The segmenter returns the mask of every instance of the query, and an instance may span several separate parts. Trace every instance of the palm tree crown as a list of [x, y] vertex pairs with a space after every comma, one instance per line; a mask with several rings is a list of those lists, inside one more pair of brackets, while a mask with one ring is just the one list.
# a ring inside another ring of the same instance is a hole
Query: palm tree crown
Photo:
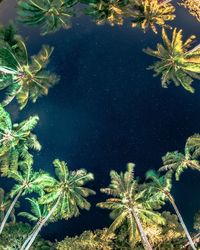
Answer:
[[13, 124], [10, 116], [0, 105], [0, 156], [1, 172], [5, 175], [7, 175], [8, 171], [12, 169], [13, 170], [17, 170], [19, 161], [22, 160], [26, 162], [31, 164], [33, 160], [32, 161], [32, 156], [29, 151], [29, 149], [34, 149], [38, 151], [41, 149], [41, 146], [37, 139], [36, 135], [31, 132], [37, 124], [39, 119], [38, 116], [29, 117], [29, 118], [18, 124]]
[[[131, 245], [134, 246], [134, 240], [138, 229], [141, 237], [141, 232], [139, 227], [138, 222], [133, 215], [133, 210], [139, 219], [137, 219], [143, 223], [151, 222], [158, 223], [164, 223], [163, 217], [158, 213], [153, 210], [157, 208], [161, 205], [161, 202], [150, 194], [144, 189], [139, 185], [137, 180], [135, 180], [133, 171], [134, 169], [134, 164], [128, 164], [126, 173], [119, 173], [119, 174], [115, 171], [110, 172], [111, 179], [111, 183], [108, 188], [101, 189], [102, 192], [114, 197], [108, 199], [104, 202], [98, 203], [97, 205], [102, 208], [111, 209], [112, 211], [110, 215], [114, 220], [114, 221], [109, 228], [109, 231], [114, 231], [118, 228], [126, 221], [128, 225], [129, 235], [129, 240]], [[147, 244], [143, 242], [145, 248]], [[148, 247], [144, 249], [149, 249]]]
[[18, 52], [11, 47], [5, 43], [0, 49], [0, 89], [8, 89], [8, 93], [7, 98], [3, 101], [2, 105], [5, 106], [7, 105], [16, 97], [21, 110], [25, 107], [30, 97], [32, 102], [36, 102], [36, 101], [40, 96], [48, 94], [48, 89], [58, 82], [59, 78], [55, 74], [51, 73], [45, 69], [48, 63], [53, 50], [54, 49], [48, 46], [43, 46], [40, 52], [36, 55], [31, 57], [31, 60], [29, 60], [27, 49], [25, 44], [22, 39], [18, 39], [17, 44]]
[[162, 34], [163, 44], [157, 44], [157, 50], [153, 50], [149, 48], [145, 49], [144, 52], [159, 59], [160, 60], [148, 68], [153, 70], [157, 73], [153, 76], [162, 75], [161, 81], [164, 88], [168, 87], [168, 86], [171, 81], [174, 82], [175, 86], [179, 86], [182, 85], [188, 92], [194, 93], [194, 89], [191, 85], [193, 81], [193, 78], [200, 79], [200, 47], [198, 46], [190, 50], [187, 50], [190, 48], [191, 44], [195, 38], [195, 36], [191, 36], [187, 39], [185, 43], [183, 43], [182, 34], [182, 30], [179, 31], [175, 28], [172, 35], [172, 40], [169, 39], [164, 29], [162, 30]]
[[175, 9], [173, 5], [167, 0], [161, 0], [163, 1], [157, 0], [132, 0], [130, 6], [128, 6], [127, 13], [132, 19], [132, 27], [140, 26], [146, 32], [147, 28], [151, 28], [157, 34], [157, 30], [156, 25], [159, 25], [163, 27], [169, 27], [171, 26], [165, 24], [166, 21], [169, 21], [174, 20], [175, 16], [174, 11], [175, 13]]
[[73, 216], [79, 216], [79, 208], [89, 210], [90, 208], [90, 203], [85, 199], [90, 195], [95, 193], [94, 191], [88, 188], [84, 187], [85, 183], [94, 179], [93, 173], [87, 173], [86, 169], [82, 169], [74, 171], [69, 171], [67, 164], [63, 161], [57, 159], [52, 163], [54, 164], [56, 177], [55, 182], [52, 188], [48, 188], [47, 191], [48, 193], [41, 197], [41, 204], [49, 204], [56, 203], [57, 199], [59, 202], [56, 209], [58, 218], [69, 218]]
[[79, 1], [75, 0], [24, 0], [26, 1], [22, 0], [18, 2], [18, 8], [19, 20], [25, 24], [29, 25], [33, 25], [42, 24], [42, 35], [45, 35], [49, 33], [55, 32], [61, 28], [68, 29], [71, 25], [71, 18], [73, 15], [73, 11], [72, 7]]
[[186, 148], [185, 147], [185, 152], [184, 154], [180, 152], [177, 151], [169, 152], [163, 157], [162, 156], [163, 166], [158, 170], [160, 171], [164, 171], [173, 170], [175, 173], [176, 180], [179, 180], [180, 178], [181, 173], [186, 169], [189, 168], [200, 171], [200, 165], [198, 161], [198, 160], [193, 159], [188, 149]]
[[125, 12], [124, 13], [125, 8], [129, 2], [128, 0], [123, 1], [121, 0], [100, 0], [98, 1], [91, 1], [88, 3], [88, 7], [86, 9], [86, 14], [92, 17], [96, 22], [96, 23], [100, 25], [106, 23], [106, 22], [110, 24], [112, 26], [116, 24], [118, 25], [122, 25], [123, 24]]

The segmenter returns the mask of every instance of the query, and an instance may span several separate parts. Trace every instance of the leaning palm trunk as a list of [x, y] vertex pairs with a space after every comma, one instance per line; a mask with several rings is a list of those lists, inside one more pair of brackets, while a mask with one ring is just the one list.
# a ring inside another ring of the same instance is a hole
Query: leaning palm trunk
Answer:
[[39, 221], [35, 226], [31, 232], [28, 236], [27, 238], [21, 247], [20, 250], [24, 250], [27, 245], [31, 239], [33, 235], [36, 231], [39, 225]]
[[21, 190], [16, 196], [10, 206], [7, 212], [6, 213], [4, 218], [1, 224], [0, 229], [0, 234], [1, 234], [8, 219], [10, 215], [16, 204], [16, 203], [21, 195], [21, 194], [23, 190]]
[[180, 213], [177, 207], [173, 197], [172, 198], [171, 194], [167, 194], [167, 196], [172, 205], [181, 224], [188, 239], [190, 245], [193, 250], [197, 250], [196, 249], [195, 245], [190, 235], [186, 226]]
[[[55, 204], [51, 209], [46, 217], [39, 223], [37, 228], [33, 234], [31, 234], [31, 240], [30, 238], [29, 242], [24, 249], [26, 250], [30, 249], [30, 248], [35, 240], [39, 233], [42, 228], [46, 223], [52, 215], [56, 209], [60, 201], [60, 197], [59, 197]], [[20, 250], [22, 250], [21, 248]]]
[[137, 225], [138, 230], [141, 238], [142, 242], [143, 245], [145, 250], [152, 250], [152, 248], [145, 233], [139, 218], [135, 210], [134, 209], [133, 207], [131, 210], [131, 212], [134, 218]]

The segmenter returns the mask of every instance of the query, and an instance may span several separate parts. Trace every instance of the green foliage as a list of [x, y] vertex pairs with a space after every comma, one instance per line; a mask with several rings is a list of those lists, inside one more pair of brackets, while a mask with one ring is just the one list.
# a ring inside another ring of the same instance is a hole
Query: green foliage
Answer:
[[177, 151], [169, 152], [163, 157], [162, 156], [163, 166], [158, 170], [160, 171], [164, 171], [173, 170], [175, 173], [176, 180], [180, 180], [180, 176], [185, 169], [189, 168], [200, 171], [200, 165], [198, 160], [193, 159], [187, 147], [185, 147], [185, 154], [181, 153]]
[[25, 107], [29, 99], [34, 103], [41, 95], [47, 95], [49, 88], [56, 84], [59, 79], [55, 74], [51, 73], [45, 69], [49, 63], [49, 59], [52, 53], [53, 49], [47, 45], [43, 46], [40, 52], [36, 55], [32, 56], [30, 60], [29, 59], [27, 50], [26, 46], [24, 42], [21, 38], [17, 38], [17, 43], [14, 50], [8, 43], [3, 43], [0, 49], [0, 89], [7, 89], [7, 97], [2, 103], [3, 107], [7, 105], [16, 97], [21, 110]]
[[195, 214], [194, 219], [194, 226], [193, 226], [195, 230], [199, 231], [200, 229], [200, 210]]
[[10, 196], [13, 197], [20, 193], [24, 195], [34, 192], [39, 193], [37, 194], [42, 195], [44, 194], [44, 190], [45, 188], [53, 186], [54, 182], [54, 180], [49, 174], [42, 171], [36, 172], [33, 169], [31, 164], [28, 164], [23, 162], [19, 167], [17, 170], [10, 170], [8, 173], [8, 177], [13, 179], [16, 182], [10, 192]]
[[29, 202], [31, 206], [31, 213], [27, 212], [20, 212], [19, 215], [20, 216], [26, 217], [29, 221], [34, 222], [42, 221], [48, 214], [48, 207], [45, 205], [41, 206], [43, 205], [39, 204], [38, 200], [34, 198], [30, 199], [31, 198], [26, 198]]
[[72, 7], [79, 1], [77, 0], [20, 0], [22, 1], [18, 1], [18, 8], [19, 20], [25, 24], [30, 25], [42, 25], [42, 30], [41, 34], [44, 35], [54, 32], [58, 31], [61, 28], [68, 29], [71, 25], [71, 18], [74, 14], [73, 8]]
[[99, 0], [95, 1], [89, 1], [88, 6], [86, 9], [86, 14], [90, 16], [94, 19], [96, 23], [100, 25], [103, 24], [108, 23], [113, 26], [113, 25], [117, 24], [118, 25], [122, 25], [124, 21], [125, 9], [129, 2], [128, 0]]
[[17, 170], [19, 162], [22, 160], [28, 164], [31, 164], [33, 160], [29, 150], [32, 149], [39, 151], [41, 148], [41, 146], [37, 139], [36, 135], [31, 132], [37, 124], [39, 119], [38, 116], [32, 116], [18, 124], [12, 124], [11, 118], [9, 114], [0, 105], [0, 165], [1, 165], [0, 169], [3, 175], [7, 175], [9, 170]]
[[111, 233], [107, 235], [107, 229], [102, 229], [104, 230], [97, 230], [93, 232], [91, 231], [85, 231], [79, 236], [72, 237], [67, 237], [62, 241], [57, 243], [56, 248], [58, 250], [89, 250], [87, 249], [94, 250], [110, 250], [114, 249], [113, 246], [113, 242], [115, 235]]
[[108, 232], [114, 232], [126, 222], [128, 226], [129, 238], [129, 242], [133, 247], [135, 243], [134, 240], [137, 236], [137, 225], [132, 213], [132, 209], [134, 209], [142, 223], [143, 224], [148, 223], [153, 223], [162, 224], [166, 222], [161, 215], [157, 212], [153, 210], [158, 207], [161, 203], [153, 194], [142, 188], [140, 186], [138, 182], [134, 177], [134, 164], [129, 163], [127, 166], [127, 171], [124, 173], [118, 173], [112, 170], [110, 173], [111, 182], [108, 188], [101, 189], [102, 192], [112, 196], [112, 198], [108, 198], [105, 202], [98, 203], [97, 205], [102, 208], [113, 210], [110, 214], [111, 218], [114, 220], [110, 227]]
[[154, 76], [162, 75], [161, 79], [162, 87], [167, 88], [171, 81], [174, 82], [175, 86], [179, 86], [182, 85], [188, 92], [194, 93], [194, 89], [191, 85], [194, 79], [200, 79], [200, 47], [198, 46], [190, 50], [191, 44], [195, 38], [195, 36], [191, 36], [187, 39], [185, 43], [183, 43], [182, 34], [182, 30], [177, 31], [177, 29], [175, 28], [172, 35], [172, 39], [171, 42], [164, 29], [162, 29], [162, 34], [163, 44], [157, 44], [157, 50], [153, 50], [149, 48], [145, 49], [144, 48], [144, 52], [150, 55], [159, 59], [160, 60], [148, 68], [152, 69], [156, 72]]
[[[0, 223], [1, 223], [4, 217], [6, 212], [10, 206], [12, 202], [12, 201], [9, 196], [9, 194], [5, 194], [5, 192], [1, 187], [0, 190]], [[16, 219], [15, 214], [15, 209], [13, 209], [10, 214], [10, 219], [12, 223], [15, 223]], [[19, 207], [19, 202], [15, 204], [15, 207]]]
[[[21, 246], [24, 241], [29, 233], [31, 232], [31, 227], [27, 224], [22, 223], [20, 222], [21, 223], [12, 224], [8, 224], [3, 232], [0, 236], [0, 250], [16, 250], [20, 249]], [[48, 241], [44, 241], [41, 237], [38, 237], [35, 243], [31, 249], [32, 250], [52, 250], [54, 249], [53, 245], [49, 242]]]
[[57, 159], [53, 162], [55, 169], [56, 178], [54, 181], [54, 185], [46, 189], [47, 194], [43, 195], [40, 200], [41, 204], [55, 204], [59, 200], [54, 216], [58, 219], [63, 219], [61, 218], [67, 219], [73, 216], [78, 216], [80, 212], [79, 213], [79, 208], [89, 210], [90, 208], [90, 203], [85, 199], [90, 195], [95, 193], [94, 191], [83, 186], [88, 182], [94, 179], [93, 173], [89, 173], [84, 169], [73, 171], [69, 171], [67, 164], [63, 161]]
[[156, 25], [157, 25], [170, 28], [170, 26], [165, 24], [167, 22], [165, 21], [170, 21], [174, 20], [175, 16], [174, 11], [175, 13], [175, 9], [174, 6], [169, 2], [171, 1], [149, 0], [131, 0], [131, 3], [129, 7], [128, 5], [127, 11], [128, 17], [129, 15], [132, 19], [132, 27], [140, 26], [145, 32], [148, 28], [152, 28], [153, 32], [157, 33], [157, 30]]
[[187, 139], [186, 146], [186, 147], [192, 156], [192, 158], [198, 158], [200, 155], [200, 136], [199, 134], [195, 134], [191, 136]]

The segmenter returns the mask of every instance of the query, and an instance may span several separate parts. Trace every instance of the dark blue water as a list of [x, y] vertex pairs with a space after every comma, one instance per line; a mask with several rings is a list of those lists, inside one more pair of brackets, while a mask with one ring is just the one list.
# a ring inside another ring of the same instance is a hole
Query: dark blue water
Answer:
[[[98, 192], [100, 187], [106, 187], [109, 183], [109, 170], [114, 169], [120, 171], [124, 170], [127, 162], [136, 162], [136, 174], [142, 178], [149, 168], [159, 168], [161, 164], [161, 157], [168, 151], [179, 150], [183, 149], [186, 138], [194, 133], [200, 133], [200, 82], [195, 82], [196, 93], [192, 95], [181, 88], [176, 88], [172, 86], [168, 89], [161, 88], [160, 79], [152, 77], [153, 72], [146, 70], [147, 65], [152, 64], [153, 59], [142, 52], [142, 48], [149, 46], [155, 48], [157, 42], [161, 41], [160, 36], [154, 34], [150, 31], [145, 34], [138, 29], [131, 29], [127, 23], [123, 27], [97, 26], [86, 17], [81, 17], [74, 20], [72, 29], [55, 33], [44, 37], [40, 37], [38, 29], [20, 26], [19, 30], [22, 35], [28, 38], [28, 46], [31, 54], [37, 53], [43, 43], [56, 47], [51, 62], [50, 68], [58, 73], [62, 77], [59, 85], [52, 89], [47, 97], [42, 98], [35, 104], [30, 104], [19, 114], [17, 105], [13, 102], [8, 108], [16, 122], [36, 113], [40, 116], [40, 122], [36, 132], [43, 146], [42, 151], [35, 155], [35, 168], [42, 168], [53, 173], [52, 161], [57, 158], [67, 161], [70, 169], [86, 168], [95, 174], [95, 181], [89, 185], [97, 191], [97, 196], [89, 198], [93, 206], [90, 212], [82, 211], [80, 217], [50, 225], [43, 230], [43, 235], [49, 239], [62, 239], [66, 235], [80, 234], [83, 230], [101, 228], [109, 225], [111, 221], [108, 216], [108, 212], [95, 207], [96, 203], [106, 198]], [[174, 182], [173, 194], [187, 224], [192, 228], [193, 215], [200, 207], [199, 195], [200, 190], [199, 181], [200, 174], [195, 171], [185, 171], [180, 182]], [[199, 23], [182, 8], [177, 6], [177, 19], [172, 23], [174, 27], [183, 28], [185, 38], [194, 33], [200, 41], [200, 34]], [[15, 17], [16, 0], [5, 0], [0, 6], [0, 22], [7, 23]], [[6, 188], [6, 180], [1, 183]]]

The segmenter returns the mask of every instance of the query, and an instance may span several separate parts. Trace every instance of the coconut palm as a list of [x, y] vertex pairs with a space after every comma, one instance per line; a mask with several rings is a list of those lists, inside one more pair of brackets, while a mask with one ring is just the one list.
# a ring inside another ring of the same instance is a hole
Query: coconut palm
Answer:
[[127, 166], [127, 171], [124, 173], [118, 173], [112, 170], [110, 173], [111, 183], [108, 188], [101, 189], [101, 192], [105, 193], [113, 197], [108, 199], [104, 202], [98, 203], [97, 205], [102, 208], [111, 209], [112, 211], [110, 215], [114, 220], [109, 228], [108, 232], [112, 232], [119, 228], [125, 221], [128, 225], [129, 235], [129, 242], [133, 250], [134, 246], [134, 240], [136, 236], [136, 233], [139, 233], [144, 249], [152, 249], [147, 237], [143, 228], [143, 223], [164, 223], [163, 217], [158, 213], [153, 210], [158, 207], [158, 201], [156, 196], [153, 197], [152, 194], [148, 195], [145, 189], [141, 188], [138, 182], [135, 178], [133, 173], [135, 165], [130, 162]]
[[48, 63], [53, 50], [54, 49], [48, 46], [43, 46], [40, 52], [36, 55], [31, 57], [31, 60], [29, 60], [27, 49], [25, 44], [22, 39], [19, 39], [17, 45], [18, 53], [14, 52], [12, 47], [4, 43], [0, 48], [0, 89], [7, 89], [8, 92], [7, 97], [2, 103], [3, 107], [7, 105], [16, 97], [21, 110], [25, 107], [29, 99], [34, 103], [40, 96], [48, 94], [48, 89], [57, 83], [58, 79], [59, 79], [56, 75], [51, 73], [45, 69]]
[[[8, 194], [6, 196], [4, 189], [2, 188], [0, 188], [0, 223], [1, 223], [4, 217], [7, 210], [11, 204], [12, 200], [10, 198]], [[10, 214], [10, 218], [11, 222], [15, 223], [14, 222], [16, 221], [15, 216], [15, 209], [14, 207]], [[19, 203], [16, 203], [15, 207], [18, 207], [19, 205]]]
[[27, 250], [31, 247], [35, 239], [42, 228], [53, 216], [53, 220], [64, 219], [68, 219], [73, 216], [78, 216], [80, 212], [79, 213], [79, 208], [89, 210], [90, 208], [90, 203], [86, 199], [90, 194], [94, 194], [96, 193], [92, 190], [83, 186], [88, 182], [94, 179], [93, 173], [89, 173], [84, 169], [73, 171], [69, 171], [67, 164], [63, 161], [57, 159], [53, 162], [55, 169], [56, 178], [53, 185], [45, 190], [49, 193], [42, 196], [39, 203], [46, 205], [45, 204], [49, 206], [48, 213], [45, 218], [43, 218], [32, 235], [31, 238], [25, 248]]
[[1, 224], [0, 229], [0, 234], [1, 234], [8, 219], [20, 196], [23, 196], [30, 193], [35, 192], [41, 195], [44, 193], [44, 189], [45, 187], [53, 185], [53, 178], [48, 174], [41, 171], [37, 172], [34, 172], [31, 164], [27, 164], [26, 162], [22, 162], [17, 170], [10, 170], [7, 177], [11, 178], [16, 181], [16, 184], [15, 184], [10, 192], [10, 195], [13, 200], [6, 213]]
[[88, 6], [86, 9], [86, 14], [90, 16], [94, 19], [96, 23], [100, 25], [106, 23], [106, 22], [113, 26], [113, 25], [118, 24], [116, 25], [121, 25], [123, 24], [124, 16], [124, 7], [130, 2], [127, 0], [99, 0], [96, 1], [89, 1]]
[[32, 161], [32, 156], [29, 151], [29, 149], [33, 149], [39, 151], [41, 148], [40, 144], [37, 139], [36, 135], [31, 132], [37, 124], [39, 119], [38, 116], [33, 116], [23, 121], [18, 124], [13, 124], [10, 115], [4, 109], [4, 108], [0, 106], [0, 169], [3, 175], [7, 175], [9, 170], [17, 170], [19, 161], [22, 160], [26, 162], [31, 164], [33, 160]]
[[192, 156], [187, 148], [185, 146], [185, 152], [184, 154], [180, 152], [177, 151], [169, 152], [163, 157], [162, 156], [163, 166], [158, 170], [160, 171], [164, 171], [173, 170], [175, 173], [176, 180], [180, 180], [180, 176], [185, 169], [189, 168], [200, 171], [200, 166], [199, 161], [192, 158]]
[[12, 50], [16, 52], [15, 50], [19, 47], [17, 46], [19, 39], [21, 39], [20, 35], [17, 34], [17, 31], [14, 25], [12, 24], [10, 24], [7, 26], [0, 25], [0, 44], [1, 44], [5, 43], [11, 47]]
[[145, 32], [148, 28], [151, 28], [156, 34], [157, 32], [156, 24], [157, 25], [164, 27], [169, 27], [171, 26], [165, 24], [167, 23], [165, 22], [174, 20], [175, 16], [174, 11], [175, 13], [175, 9], [170, 0], [133, 0], [129, 1], [131, 2], [130, 6], [128, 6], [127, 11], [127, 15], [132, 18], [132, 27], [136, 27], [138, 26], [142, 28]]
[[186, 8], [187, 8], [190, 14], [196, 17], [196, 18], [200, 23], [200, 4], [199, 0], [182, 0], [182, 2], [180, 4], [184, 6]]
[[152, 181], [149, 183], [151, 192], [157, 192], [159, 196], [160, 195], [162, 200], [167, 200], [170, 202], [174, 209], [176, 213], [187, 237], [191, 247], [194, 250], [196, 250], [196, 248], [193, 241], [185, 224], [177, 206], [176, 205], [174, 197], [172, 196], [170, 192], [172, 187], [172, 179], [173, 171], [169, 171], [164, 175], [160, 176], [157, 172], [153, 170], [149, 170], [146, 174], [146, 178]]
[[153, 50], [149, 48], [145, 49], [144, 48], [144, 52], [159, 59], [160, 60], [148, 68], [152, 69], [156, 72], [154, 76], [162, 75], [161, 79], [162, 87], [167, 88], [171, 81], [174, 82], [175, 86], [180, 86], [181, 84], [183, 88], [192, 93], [194, 93], [194, 89], [191, 85], [194, 79], [200, 79], [200, 46], [197, 46], [190, 50], [189, 49], [192, 43], [196, 36], [191, 36], [187, 39], [185, 43], [183, 43], [182, 34], [182, 30], [177, 31], [177, 29], [175, 28], [172, 35], [172, 40], [169, 39], [164, 28], [162, 31], [162, 36], [163, 44], [157, 44], [157, 50]]
[[79, 1], [75, 0], [21, 0], [19, 1], [18, 2], [18, 8], [19, 20], [25, 24], [30, 25], [42, 25], [42, 30], [41, 34], [44, 35], [54, 32], [58, 31], [61, 27], [65, 29], [70, 28], [71, 24], [71, 18], [74, 14], [73, 8], [72, 7]]
[[192, 158], [198, 158], [200, 155], [200, 134], [195, 134], [191, 136], [187, 139], [186, 146], [192, 156]]
[[37, 229], [45, 218], [47, 217], [48, 213], [48, 207], [47, 205], [43, 205], [39, 204], [38, 200], [33, 198], [32, 199], [28, 198], [27, 199], [31, 205], [31, 213], [27, 212], [23, 212], [19, 213], [19, 215], [25, 217], [30, 221], [35, 223], [35, 225], [32, 231], [27, 238], [21, 247], [20, 250], [24, 250], [26, 246], [30, 240]]

